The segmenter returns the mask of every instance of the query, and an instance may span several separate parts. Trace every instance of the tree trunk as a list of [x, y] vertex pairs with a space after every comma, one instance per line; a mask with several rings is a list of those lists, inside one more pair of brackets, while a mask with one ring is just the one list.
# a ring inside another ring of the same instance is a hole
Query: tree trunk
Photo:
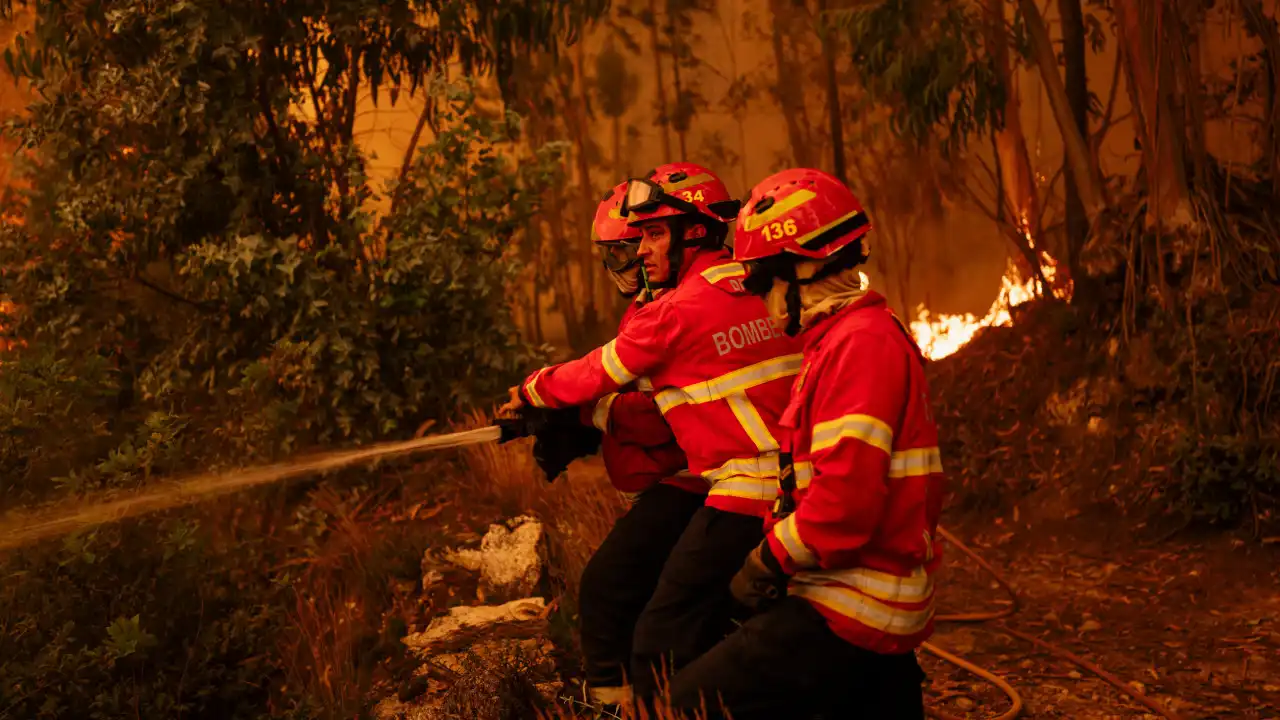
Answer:
[[[586, 88], [582, 70], [584, 62], [582, 43], [578, 43], [572, 64], [574, 85], [566, 89], [566, 100], [570, 103], [565, 116], [570, 119], [575, 148], [575, 156], [578, 178], [579, 217], [587, 222], [593, 217], [596, 203], [596, 195], [592, 186], [587, 144], [590, 137], [590, 126], [586, 96]], [[582, 320], [583, 330], [588, 339], [593, 337], [599, 326], [599, 307], [597, 293], [597, 282], [600, 277], [593, 264], [594, 252], [589, 232], [575, 232], [561, 241], [572, 243], [576, 248], [574, 255], [575, 264], [581, 269], [583, 294], [586, 300], [583, 305]]]
[[669, 13], [668, 37], [672, 38], [671, 45], [673, 76], [673, 86], [675, 93], [675, 110], [676, 116], [673, 121], [677, 136], [679, 149], [679, 162], [689, 162], [687, 147], [688, 118], [685, 114], [684, 97], [681, 72], [681, 65], [683, 54], [683, 42], [676, 31], [674, 14]]
[[[565, 226], [562, 213], [565, 203], [564, 193], [560, 186], [545, 190], [542, 196], [543, 217], [548, 225], [550, 233], [530, 233], [530, 239], [536, 243], [532, 253], [539, 270], [534, 277], [535, 306], [538, 316], [536, 331], [539, 337], [545, 337], [541, 322], [540, 280], [548, 284], [552, 292], [552, 300], [548, 310], [560, 313], [565, 323], [566, 341], [571, 347], [577, 347], [583, 334], [575, 301], [572, 278], [572, 264], [567, 256]], [[539, 112], [537, 103], [531, 103], [527, 120], [531, 145], [537, 146], [547, 141], [550, 134], [547, 127], [547, 119]]]
[[542, 313], [541, 298], [542, 288], [535, 273], [534, 281], [532, 284], [532, 322], [533, 342], [539, 345], [545, 344], [545, 338], [542, 326]]
[[1201, 94], [1200, 51], [1199, 39], [1202, 16], [1197, 7], [1185, 0], [1181, 0], [1181, 6], [1166, 14], [1164, 21], [1169, 40], [1167, 44], [1169, 58], [1162, 64], [1162, 79], [1167, 71], [1176, 75], [1176, 82], [1170, 80], [1169, 87], [1173, 98], [1172, 107], [1176, 109], [1173, 114], [1178, 136], [1186, 139], [1186, 148], [1191, 160], [1196, 187], [1205, 188], [1210, 181], [1209, 160], [1206, 144], [1206, 121]]
[[666, 95], [659, 30], [659, 13], [657, 0], [649, 0], [649, 9], [651, 20], [649, 25], [651, 50], [654, 58], [656, 91], [659, 106], [658, 123], [661, 128], [661, 134], [664, 162], [670, 162], [672, 155], [671, 141], [669, 129], [670, 108]]
[[[1059, 0], [1058, 4], [1062, 27], [1065, 68], [1065, 89], [1076, 129], [1089, 146], [1089, 130], [1088, 113], [1089, 101], [1087, 77], [1084, 22], [1080, 0]], [[1066, 182], [1065, 190], [1066, 266], [1069, 277], [1064, 279], [1075, 280], [1084, 276], [1079, 271], [1079, 255], [1088, 238], [1090, 223], [1076, 183], [1071, 165], [1064, 156], [1063, 171]]]
[[624, 164], [622, 156], [622, 133], [621, 116], [612, 116], [612, 125], [613, 163], [615, 177], [620, 179], [628, 176], [628, 169]]
[[798, 115], [804, 107], [803, 78], [787, 56], [784, 44], [784, 40], [789, 14], [786, 0], [768, 0], [773, 19], [771, 26], [772, 47], [775, 61], [776, 79], [774, 90], [786, 124], [793, 162], [799, 167], [812, 167], [811, 154]]
[[1264, 126], [1267, 130], [1267, 138], [1263, 145], [1264, 158], [1269, 158], [1269, 171], [1271, 179], [1273, 196], [1276, 202], [1280, 204], [1280, 34], [1277, 30], [1276, 20], [1268, 18], [1263, 11], [1261, 0], [1241, 0], [1241, 7], [1246, 28], [1263, 43], [1266, 66], [1268, 71], [1264, 111]]
[[[998, 230], [1006, 236], [1019, 252], [1022, 262], [1014, 261], [1020, 272], [1026, 272], [1036, 279], [1044, 287], [1048, 287], [1041, 261], [1018, 223], [1009, 221], [1006, 216], [1007, 205], [1001, 200], [1007, 193], [1007, 182], [1001, 165], [997, 163], [994, 170], [996, 187], [995, 199], [997, 204], [988, 217], [995, 223]], [[962, 186], [976, 206], [981, 208], [985, 207], [974, 192], [966, 186]], [[998, 137], [992, 136], [993, 153], [999, 156]]]
[[818, 0], [819, 16], [819, 31], [821, 35], [821, 44], [826, 74], [826, 87], [829, 127], [832, 146], [832, 159], [833, 175], [843, 183], [848, 184], [844, 150], [843, 129], [836, 55], [838, 43], [834, 35], [834, 29], [827, 25], [828, 20], [825, 16], [828, 10], [828, 0]]
[[1004, 219], [1003, 213], [1006, 205], [1013, 215], [1012, 225], [1018, 229], [1020, 235], [1015, 241], [1016, 248], [1024, 257], [1035, 258], [1034, 244], [1041, 241], [1040, 215], [1034, 177], [1020, 115], [1020, 99], [1011, 71], [1005, 26], [1004, 0], [986, 0], [985, 8], [986, 30], [984, 43], [994, 62], [996, 71], [1006, 90], [1006, 101], [1002, 112], [1003, 125], [994, 135], [994, 146], [998, 168], [999, 183], [1004, 193], [997, 193], [997, 219]]
[[1017, 0], [1023, 14], [1034, 57], [1064, 143], [1065, 156], [1073, 171], [1073, 177], [1085, 208], [1092, 218], [1102, 209], [1101, 180], [1093, 174], [1089, 161], [1088, 150], [1083, 137], [1076, 127], [1062, 77], [1058, 71], [1056, 55], [1044, 20], [1034, 0]]
[[[1136, 104], [1148, 191], [1148, 224], [1174, 228], [1184, 227], [1192, 223], [1192, 216], [1184, 162], [1184, 138], [1179, 135], [1170, 106], [1170, 63], [1161, 61], [1164, 54], [1162, 24], [1167, 21], [1176, 21], [1163, 12], [1158, 0], [1116, 0], [1115, 7], [1119, 43], [1125, 54]], [[1160, 32], [1158, 43], [1153, 43], [1149, 35]]]

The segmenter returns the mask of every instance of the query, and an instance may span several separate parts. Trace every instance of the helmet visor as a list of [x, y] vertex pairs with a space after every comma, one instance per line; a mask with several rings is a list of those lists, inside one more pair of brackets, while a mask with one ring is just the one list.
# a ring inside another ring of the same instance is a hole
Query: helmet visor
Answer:
[[654, 212], [661, 205], [666, 205], [685, 213], [699, 213], [698, 207], [692, 203], [666, 193], [660, 185], [648, 179], [641, 179], [633, 178], [628, 181], [623, 200], [620, 214], [625, 217], [632, 213], [648, 214]]
[[617, 272], [624, 270], [638, 263], [638, 253], [639, 243], [619, 242], [598, 242], [593, 244], [597, 255], [608, 271]]

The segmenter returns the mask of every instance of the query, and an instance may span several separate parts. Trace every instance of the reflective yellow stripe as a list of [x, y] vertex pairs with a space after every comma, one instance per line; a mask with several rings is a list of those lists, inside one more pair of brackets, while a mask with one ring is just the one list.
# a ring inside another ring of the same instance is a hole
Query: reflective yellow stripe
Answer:
[[620, 386], [624, 385], [636, 379], [636, 375], [628, 370], [619, 358], [616, 348], [616, 339], [610, 341], [602, 348], [601, 359], [603, 368], [613, 381]]
[[778, 450], [780, 446], [776, 439], [771, 434], [765, 422], [754, 405], [744, 393], [727, 397], [727, 402], [744, 430], [759, 450], [764, 453]]
[[806, 234], [796, 239], [796, 241], [799, 245], [803, 246], [829, 230], [839, 224], [847, 221], [860, 214], [860, 211], [853, 211], [832, 222]]
[[729, 263], [711, 267], [703, 271], [701, 274], [704, 279], [713, 284], [728, 278], [746, 276], [745, 268], [739, 263]]
[[667, 388], [656, 394], [655, 401], [663, 414], [682, 404], [700, 404], [716, 401], [777, 379], [797, 374], [803, 362], [803, 354], [793, 354], [773, 358], [731, 372], [713, 379], [680, 388]]
[[801, 189], [794, 192], [761, 213], [748, 216], [742, 223], [744, 231], [751, 232], [771, 222], [794, 209], [806, 203], [816, 197], [816, 193], [807, 189]]
[[678, 182], [662, 185], [663, 191], [670, 193], [688, 187], [710, 181], [712, 180], [712, 175], [705, 173], [695, 175]]
[[734, 497], [752, 500], [772, 501], [776, 497], [777, 491], [776, 478], [754, 478], [747, 476], [735, 476], [728, 479], [717, 481], [709, 491], [708, 495]]
[[812, 462], [806, 461], [794, 463], [794, 470], [797, 489], [807, 488], [812, 481], [813, 473], [813, 466]]
[[704, 472], [702, 476], [712, 483], [737, 477], [743, 477], [761, 479], [767, 479], [775, 482], [776, 490], [776, 480], [779, 470], [777, 453], [772, 453], [753, 458], [732, 458], [718, 468]]
[[794, 513], [774, 526], [772, 532], [782, 545], [795, 564], [803, 568], [816, 566], [818, 562], [817, 558], [802, 541], [797, 528]]
[[524, 386], [525, 393], [534, 407], [545, 408], [546, 404], [541, 398], [535, 387], [538, 379], [551, 368], [544, 367], [536, 372]]
[[921, 610], [905, 610], [887, 606], [875, 599], [851, 589], [830, 586], [799, 584], [793, 583], [788, 594], [806, 598], [831, 610], [881, 632], [894, 635], [913, 635], [923, 631], [933, 617], [934, 611], [932, 604]]
[[650, 378], [646, 376], [637, 378], [636, 383], [637, 390], [649, 392], [653, 391], [654, 387]]
[[598, 400], [594, 408], [592, 415], [592, 422], [594, 426], [602, 432], [608, 433], [609, 421], [609, 417], [611, 406], [618, 395], [617, 393], [611, 393]]
[[889, 478], [900, 478], [922, 476], [943, 472], [940, 453], [938, 447], [930, 447], [894, 452], [891, 456]]
[[891, 455], [893, 431], [886, 423], [869, 415], [851, 414], [836, 419], [816, 424], [813, 429], [811, 443], [811, 453], [834, 447], [841, 439], [850, 438], [860, 440]]
[[620, 496], [624, 499], [627, 503], [632, 504], [636, 502], [642, 494], [639, 492], [633, 493], [618, 491]]
[[711, 485], [710, 495], [717, 495], [759, 500], [772, 501], [777, 494], [778, 456], [776, 452], [753, 458], [733, 458], [713, 470], [705, 471], [701, 474]]
[[844, 586], [881, 601], [890, 602], [918, 604], [931, 601], [934, 591], [933, 577], [921, 567], [916, 567], [909, 576], [904, 577], [866, 568], [855, 568], [842, 570], [799, 572], [792, 580], [797, 583], [811, 585]]

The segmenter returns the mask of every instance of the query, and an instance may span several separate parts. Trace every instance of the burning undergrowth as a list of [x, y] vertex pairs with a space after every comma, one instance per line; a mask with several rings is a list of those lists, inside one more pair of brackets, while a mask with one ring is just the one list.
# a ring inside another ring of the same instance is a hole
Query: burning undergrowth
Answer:
[[1276, 380], [1280, 373], [1280, 299], [1274, 291], [1206, 295], [1165, 308], [1154, 298], [1140, 298], [1131, 312], [1120, 311], [1123, 282], [1104, 282], [1095, 301], [1074, 306], [1041, 298], [1009, 306], [1009, 326], [975, 327], [971, 341], [931, 365], [931, 373], [945, 460], [954, 493], [952, 507], [964, 510], [1020, 512], [1026, 520], [1067, 518], [1089, 509], [1132, 518], [1134, 525], [1165, 532], [1196, 524], [1243, 528], [1258, 539], [1275, 534], [1280, 494], [1280, 425], [1277, 421]]

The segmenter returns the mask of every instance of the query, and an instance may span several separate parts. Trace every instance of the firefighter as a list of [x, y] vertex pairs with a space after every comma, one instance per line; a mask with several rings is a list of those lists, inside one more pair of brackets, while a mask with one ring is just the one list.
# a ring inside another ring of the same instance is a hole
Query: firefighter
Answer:
[[660, 672], [677, 669], [717, 643], [732, 628], [729, 581], [746, 556], [763, 538], [763, 522], [775, 494], [778, 465], [778, 420], [801, 362], [798, 344], [771, 324], [766, 303], [743, 289], [744, 270], [724, 248], [729, 223], [738, 209], [721, 180], [704, 167], [678, 162], [654, 169], [646, 178], [628, 180], [620, 213], [643, 234], [637, 252], [654, 299], [636, 312], [615, 339], [578, 360], [537, 370], [515, 389], [505, 411], [525, 405], [555, 408], [591, 403], [640, 378], [654, 389], [657, 405], [687, 456], [689, 469], [709, 486], [705, 507], [698, 510], [669, 554], [651, 598], [637, 620], [633, 638], [631, 680], [636, 701], [646, 702], [657, 692]]
[[793, 169], [770, 176], [753, 189], [738, 218], [733, 254], [748, 268], [747, 289], [766, 298], [770, 308], [803, 343], [804, 362], [781, 423], [786, 428], [776, 502], [766, 522], [766, 538], [749, 556], [731, 582], [732, 595], [758, 612], [744, 626], [672, 678], [672, 705], [690, 715], [704, 702], [715, 718], [725, 709], [736, 719], [806, 717], [923, 718], [923, 675], [913, 652], [933, 631], [934, 577], [940, 561], [935, 536], [945, 486], [922, 356], [910, 334], [877, 293], [868, 289], [857, 267], [867, 259], [865, 237], [871, 226], [858, 200], [842, 182], [819, 170]]
[[[631, 698], [625, 680], [629, 670], [634, 624], [652, 594], [665, 561], [686, 526], [706, 499], [708, 484], [701, 478], [687, 472], [687, 460], [649, 392], [637, 389], [635, 382], [582, 407], [581, 423], [602, 431], [601, 452], [611, 484], [631, 503], [584, 567], [579, 586], [579, 626], [588, 699], [605, 714], [616, 714]], [[592, 240], [606, 270], [622, 295], [631, 299], [618, 327], [621, 334], [637, 311], [651, 299], [652, 291], [646, 287], [641, 260], [637, 254], [641, 232], [620, 215], [626, 182], [609, 191], [598, 206], [592, 228]]]

